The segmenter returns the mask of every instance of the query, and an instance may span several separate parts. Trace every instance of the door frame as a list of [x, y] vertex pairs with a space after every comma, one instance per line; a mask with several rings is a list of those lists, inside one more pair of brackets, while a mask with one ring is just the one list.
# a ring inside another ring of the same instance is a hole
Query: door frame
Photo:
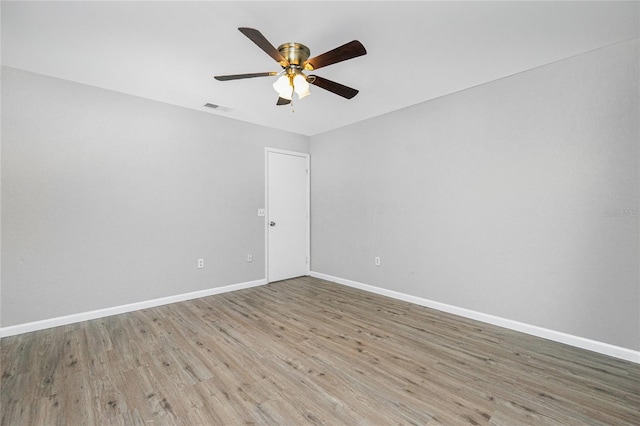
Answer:
[[265, 280], [269, 283], [269, 224], [270, 220], [269, 203], [269, 153], [273, 153], [301, 157], [306, 159], [306, 201], [306, 241], [306, 276], [310, 274], [311, 257], [310, 252], [310, 242], [311, 238], [310, 231], [310, 179], [311, 175], [310, 162], [310, 154], [306, 153], [265, 147], [265, 153], [264, 157], [265, 165], [265, 213], [264, 224], [265, 246]]

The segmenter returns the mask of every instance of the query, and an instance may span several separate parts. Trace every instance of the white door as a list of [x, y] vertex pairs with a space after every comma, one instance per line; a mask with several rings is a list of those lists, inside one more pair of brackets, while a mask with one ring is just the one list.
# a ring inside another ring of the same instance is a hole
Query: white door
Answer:
[[267, 184], [266, 196], [267, 200], [267, 280], [271, 282], [305, 275], [309, 273], [309, 155], [266, 148]]

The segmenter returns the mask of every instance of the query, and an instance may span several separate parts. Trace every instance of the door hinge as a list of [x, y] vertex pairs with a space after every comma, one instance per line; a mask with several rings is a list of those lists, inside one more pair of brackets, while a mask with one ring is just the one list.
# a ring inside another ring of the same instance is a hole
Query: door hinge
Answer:
[[308, 264], [309, 263], [309, 259], [307, 256], [305, 259], [305, 264]]
[[306, 175], [309, 175], [309, 171], [310, 170], [306, 169]]

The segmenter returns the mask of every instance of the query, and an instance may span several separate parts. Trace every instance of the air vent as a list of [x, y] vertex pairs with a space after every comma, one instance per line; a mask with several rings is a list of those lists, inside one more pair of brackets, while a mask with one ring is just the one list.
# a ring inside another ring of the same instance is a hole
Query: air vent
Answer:
[[232, 108], [230, 108], [222, 106], [215, 104], [210, 103], [206, 103], [204, 106], [208, 108], [214, 109], [221, 112], [228, 112], [232, 111]]

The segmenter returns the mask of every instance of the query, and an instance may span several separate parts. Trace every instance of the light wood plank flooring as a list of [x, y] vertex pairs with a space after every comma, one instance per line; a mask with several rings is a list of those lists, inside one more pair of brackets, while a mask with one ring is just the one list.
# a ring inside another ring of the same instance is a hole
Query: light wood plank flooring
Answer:
[[630, 363], [313, 278], [304, 277], [268, 285], [2, 339], [1, 425], [216, 425], [265, 424], [387, 425], [396, 424], [442, 425], [640, 425], [640, 365]]

